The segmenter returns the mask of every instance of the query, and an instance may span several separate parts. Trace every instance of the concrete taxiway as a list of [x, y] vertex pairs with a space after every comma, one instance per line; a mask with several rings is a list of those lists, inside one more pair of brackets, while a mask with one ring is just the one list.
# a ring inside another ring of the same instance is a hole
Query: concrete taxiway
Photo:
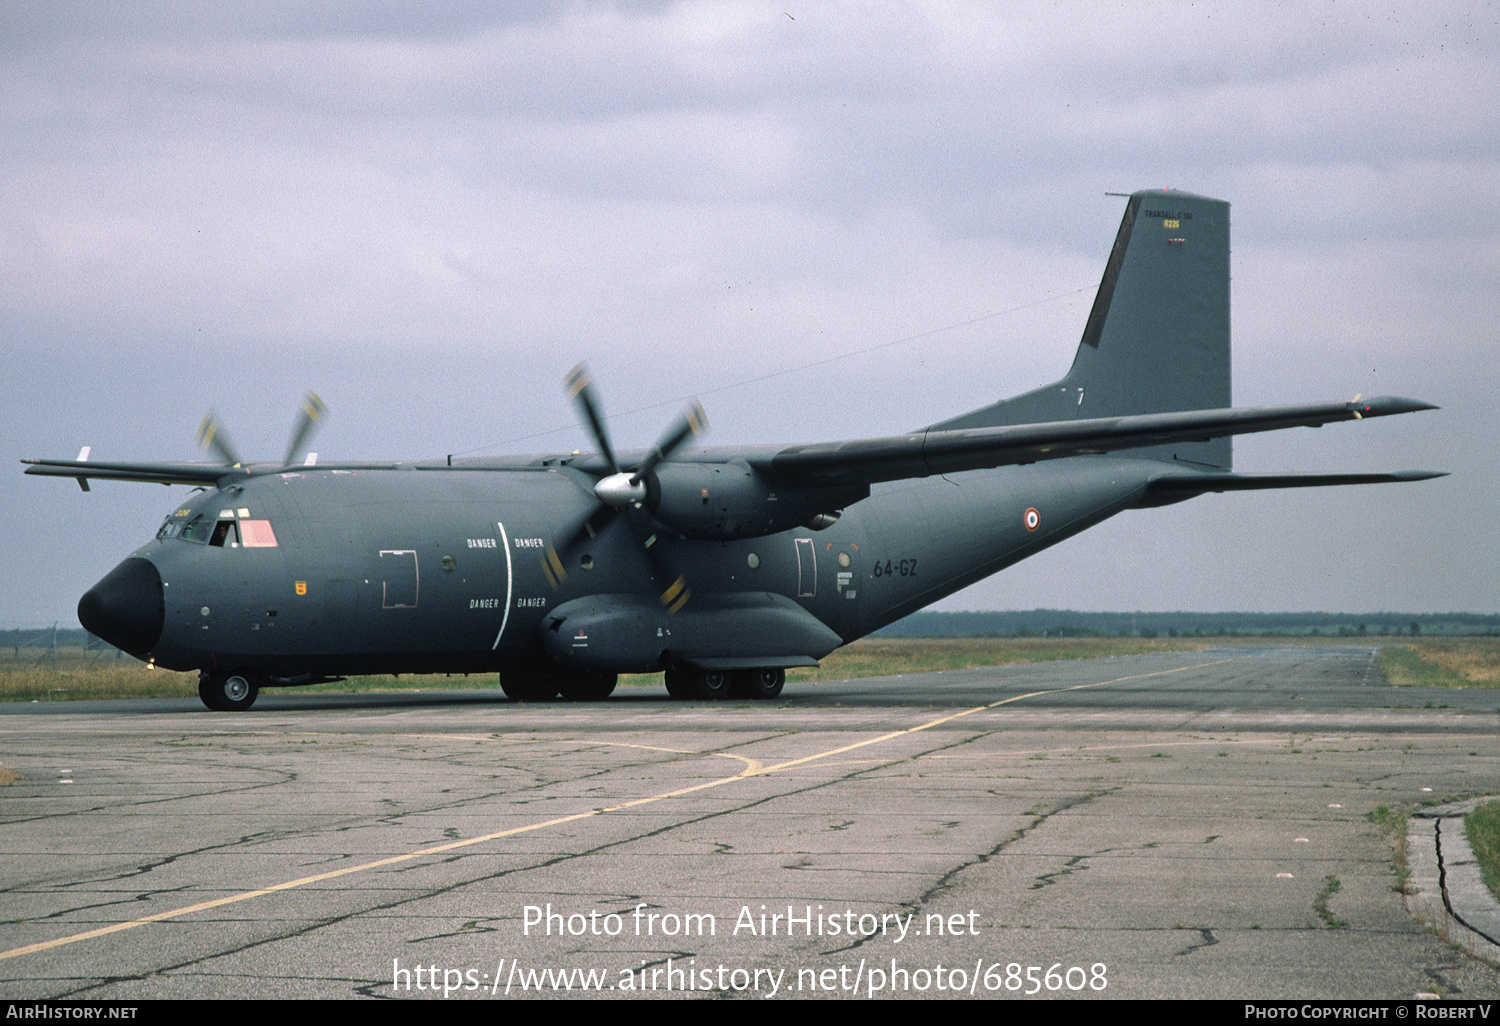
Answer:
[[1393, 840], [1370, 813], [1497, 790], [1500, 750], [1496, 692], [1393, 689], [1382, 682], [1371, 647], [1253, 647], [971, 670], [789, 687], [779, 702], [676, 703], [658, 689], [625, 688], [606, 703], [517, 705], [488, 692], [316, 696], [269, 692], [249, 714], [211, 714], [185, 700], [0, 706], [0, 762], [24, 778], [0, 791], [0, 993], [9, 998], [624, 996], [790, 996], [1240, 998], [1500, 998], [1500, 971], [1446, 944], [1408, 912], [1393, 869]]

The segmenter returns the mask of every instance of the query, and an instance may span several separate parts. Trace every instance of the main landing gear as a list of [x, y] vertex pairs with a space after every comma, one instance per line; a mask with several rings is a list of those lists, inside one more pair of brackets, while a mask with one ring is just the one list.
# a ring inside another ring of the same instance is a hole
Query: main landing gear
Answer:
[[606, 699], [616, 687], [617, 674], [594, 672], [564, 673], [554, 669], [515, 668], [500, 671], [501, 688], [508, 697], [515, 701], [548, 701], [560, 696], [569, 701], [591, 701]]
[[[762, 700], [774, 699], [781, 694], [785, 681], [785, 670], [778, 668], [760, 668], [744, 670], [722, 670], [704, 669], [678, 664], [665, 671], [665, 682], [669, 695], [678, 700], [715, 700], [733, 697]], [[618, 675], [599, 672], [581, 672], [565, 673], [554, 667], [517, 667], [500, 671], [501, 688], [508, 697], [517, 702], [544, 702], [560, 698], [570, 701], [595, 701], [607, 698], [615, 689]]]
[[714, 700], [730, 697], [768, 700], [778, 697], [785, 684], [785, 671], [778, 668], [762, 668], [732, 671], [704, 669], [678, 665], [667, 669], [665, 676], [666, 689], [673, 698], [685, 700]]
[[730, 697], [769, 700], [778, 697], [782, 691], [785, 683], [785, 670], [778, 668], [760, 668], [737, 671], [730, 678]]

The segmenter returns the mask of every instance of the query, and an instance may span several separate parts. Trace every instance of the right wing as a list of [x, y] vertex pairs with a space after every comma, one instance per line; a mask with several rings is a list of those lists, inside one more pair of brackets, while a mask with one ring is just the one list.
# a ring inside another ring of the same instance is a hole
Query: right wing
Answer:
[[[1105, 453], [1183, 441], [1191, 441], [1400, 414], [1437, 408], [1422, 401], [1397, 397], [1382, 397], [1347, 402], [1237, 409], [1215, 409], [979, 428], [921, 432], [884, 438], [790, 446], [750, 462], [778, 477], [805, 483], [836, 484], [871, 483]], [[1227, 484], [1228, 488], [1253, 486]]]

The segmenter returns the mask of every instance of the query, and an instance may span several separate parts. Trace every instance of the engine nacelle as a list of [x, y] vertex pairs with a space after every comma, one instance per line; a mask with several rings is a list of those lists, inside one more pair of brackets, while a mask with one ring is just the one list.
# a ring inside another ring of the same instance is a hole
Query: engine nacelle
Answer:
[[659, 522], [688, 538], [699, 540], [732, 540], [770, 535], [801, 525], [825, 527], [834, 522], [840, 509], [869, 496], [869, 485], [830, 487], [786, 486], [758, 473], [743, 459], [721, 463], [672, 462], [659, 464], [649, 478], [645, 506]]

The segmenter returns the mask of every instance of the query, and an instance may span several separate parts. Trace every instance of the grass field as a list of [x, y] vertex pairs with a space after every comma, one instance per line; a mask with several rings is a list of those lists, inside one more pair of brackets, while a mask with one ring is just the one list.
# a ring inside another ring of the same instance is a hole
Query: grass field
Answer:
[[788, 670], [787, 681], [837, 680], [1055, 660], [1130, 655], [1156, 651], [1201, 650], [1211, 643], [1202, 639], [1070, 638], [864, 638], [829, 655], [818, 668]]
[[1426, 639], [1410, 639], [1400, 645], [1389, 645], [1382, 648], [1382, 667], [1390, 684], [1401, 686], [1500, 688], [1500, 639], [1492, 637], [1445, 637]]
[[[790, 670], [788, 681], [833, 680], [1062, 659], [1086, 658], [1207, 647], [1203, 640], [1103, 639], [973, 639], [862, 639], [830, 655], [819, 668]], [[28, 701], [163, 697], [197, 697], [197, 673], [149, 669], [133, 659], [88, 657], [81, 649], [61, 648], [55, 666], [49, 661], [0, 661], [0, 701]], [[367, 676], [296, 690], [345, 692], [383, 690], [498, 688], [496, 674], [466, 676]], [[621, 685], [662, 687], [661, 674], [621, 676]]]
[[1496, 898], [1500, 900], [1500, 802], [1487, 802], [1479, 806], [1465, 818], [1467, 836], [1480, 864], [1485, 884]]
[[[847, 679], [1043, 661], [1128, 655], [1156, 651], [1194, 651], [1210, 647], [1261, 643], [1261, 639], [1174, 638], [865, 638], [831, 654], [821, 667], [788, 671], [788, 682]], [[0, 701], [30, 701], [197, 696], [197, 674], [150, 669], [135, 661], [62, 647], [55, 662], [31, 657], [0, 660]], [[1381, 646], [1382, 667], [1392, 685], [1466, 687], [1500, 687], [1500, 638], [1485, 637], [1417, 639]], [[299, 690], [344, 691], [498, 688], [496, 674], [468, 676], [371, 676]], [[660, 674], [623, 676], [621, 686], [662, 687]], [[1348, 644], [1348, 639], [1277, 639], [1275, 643]]]

